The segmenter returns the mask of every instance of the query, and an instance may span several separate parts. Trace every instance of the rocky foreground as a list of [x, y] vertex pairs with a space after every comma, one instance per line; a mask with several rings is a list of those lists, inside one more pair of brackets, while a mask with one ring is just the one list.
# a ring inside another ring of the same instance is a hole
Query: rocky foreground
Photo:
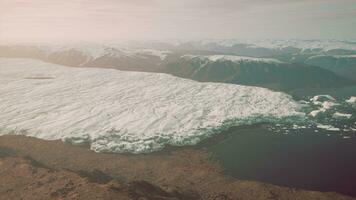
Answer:
[[221, 200], [228, 199], [235, 200], [281, 199], [285, 200], [292, 199], [345, 200], [353, 198], [334, 193], [326, 193], [288, 188], [255, 182], [238, 180], [222, 175], [221, 170], [217, 164], [213, 162], [207, 153], [199, 150], [173, 150], [165, 152], [146, 155], [100, 154], [95, 153], [83, 147], [74, 146], [57, 141], [47, 141], [21, 136], [0, 136], [0, 199], [9, 199], [13, 200], [22, 199], [30, 200], [53, 199], [83, 199], [87, 200], [96, 199], [132, 199], [163, 200], [168, 199], [197, 200], [202, 199]]

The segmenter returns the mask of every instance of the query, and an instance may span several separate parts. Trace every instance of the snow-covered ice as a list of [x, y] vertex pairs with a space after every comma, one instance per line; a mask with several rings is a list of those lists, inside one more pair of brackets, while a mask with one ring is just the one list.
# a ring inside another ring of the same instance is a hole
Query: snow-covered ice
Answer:
[[300, 107], [289, 95], [261, 88], [217, 83], [201, 83], [164, 74], [136, 72], [127, 72], [110, 69], [84, 68], [73, 68], [27, 59], [0, 59], [0, 134], [21, 134], [51, 140], [60, 139], [74, 143], [88, 142], [92, 149], [98, 152], [129, 152], [136, 153], [149, 152], [161, 149], [166, 145], [192, 145], [209, 136], [231, 126], [264, 122], [284, 122], [289, 120], [304, 119], [305, 115], [299, 111]]

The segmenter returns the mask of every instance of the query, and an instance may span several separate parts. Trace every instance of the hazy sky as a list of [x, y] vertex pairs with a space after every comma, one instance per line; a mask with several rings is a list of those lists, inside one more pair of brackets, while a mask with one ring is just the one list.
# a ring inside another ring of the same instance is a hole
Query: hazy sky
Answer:
[[135, 39], [185, 38], [189, 39], [216, 38], [334, 38], [339, 39], [356, 38], [356, 0], [225, 0], [0, 0], [0, 41], [28, 41], [51, 42], [87, 40]]

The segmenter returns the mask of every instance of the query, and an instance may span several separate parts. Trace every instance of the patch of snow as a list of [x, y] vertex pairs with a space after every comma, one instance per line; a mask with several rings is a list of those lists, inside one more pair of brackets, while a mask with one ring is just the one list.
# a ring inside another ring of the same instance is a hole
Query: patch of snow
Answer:
[[242, 56], [228, 55], [184, 55], [183, 58], [187, 58], [191, 59], [195, 58], [199, 58], [203, 60], [207, 60], [215, 62], [218, 61], [222, 60], [226, 60], [234, 62], [239, 62], [243, 61], [248, 62], [256, 62], [275, 63], [282, 63], [284, 62], [277, 60], [279, 59], [267, 58], [259, 58]]

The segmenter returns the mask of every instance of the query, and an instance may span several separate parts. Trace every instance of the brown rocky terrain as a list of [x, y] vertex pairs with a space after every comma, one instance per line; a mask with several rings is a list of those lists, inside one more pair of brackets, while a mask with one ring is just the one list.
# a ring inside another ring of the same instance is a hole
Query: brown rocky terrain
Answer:
[[203, 151], [189, 148], [171, 150], [159, 153], [145, 155], [99, 154], [84, 147], [74, 146], [58, 141], [46, 141], [28, 137], [18, 136], [0, 136], [0, 199], [83, 199], [87, 200], [96, 199], [146, 199], [150, 200], [179, 199], [187, 200], [192, 199], [222, 200], [227, 199], [235, 200], [284, 199], [303, 200], [309, 199], [328, 200], [347, 200], [353, 198], [334, 193], [325, 193], [313, 191], [309, 191], [277, 186], [258, 182], [238, 180], [224, 175], [218, 164], [213, 161], [210, 155]]
[[139, 181], [128, 184], [124, 184], [112, 179], [99, 179], [97, 180], [90, 177], [81, 176], [80, 173], [72, 172], [68, 170], [56, 170], [46, 167], [27, 157], [8, 157], [0, 159], [0, 173], [2, 176], [0, 183], [0, 199], [34, 199], [38, 200], [55, 199], [125, 199], [183, 199], [174, 194], [170, 194], [157, 187], [150, 184], [144, 181]]

